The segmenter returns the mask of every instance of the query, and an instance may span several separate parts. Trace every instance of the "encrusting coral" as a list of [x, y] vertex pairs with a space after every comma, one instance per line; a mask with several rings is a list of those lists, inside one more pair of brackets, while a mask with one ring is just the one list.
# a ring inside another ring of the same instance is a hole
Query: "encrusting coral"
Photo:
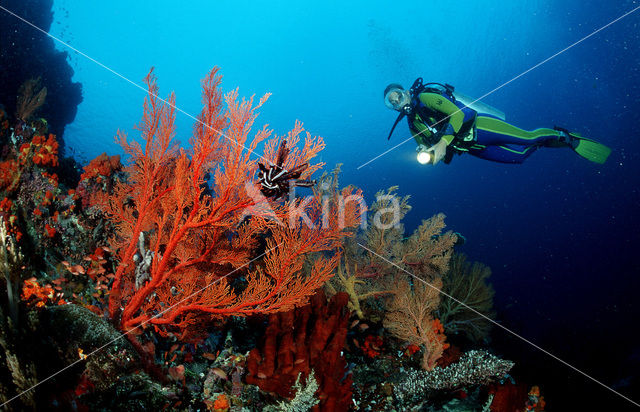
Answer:
[[394, 392], [401, 404], [406, 402], [410, 404], [421, 399], [425, 399], [430, 391], [446, 389], [450, 390], [477, 385], [484, 385], [504, 378], [514, 365], [511, 361], [501, 359], [485, 351], [479, 350], [473, 350], [464, 354], [459, 361], [444, 368], [437, 367], [430, 371], [409, 370], [405, 372], [396, 386]]

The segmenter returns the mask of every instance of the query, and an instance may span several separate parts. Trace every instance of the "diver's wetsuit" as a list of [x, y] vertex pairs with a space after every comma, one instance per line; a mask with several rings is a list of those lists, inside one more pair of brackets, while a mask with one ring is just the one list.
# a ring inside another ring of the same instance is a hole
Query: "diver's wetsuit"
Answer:
[[445, 162], [449, 162], [453, 153], [469, 152], [471, 155], [488, 160], [505, 163], [521, 163], [541, 146], [563, 146], [558, 140], [563, 134], [555, 129], [541, 128], [530, 132], [516, 127], [490, 115], [476, 112], [458, 102], [454, 102], [446, 96], [436, 93], [421, 93], [412, 103], [415, 108], [415, 116], [409, 116], [409, 126], [417, 142], [426, 146], [431, 146], [438, 141], [425, 125], [423, 118], [430, 126], [442, 120], [435, 128], [442, 131], [441, 136], [448, 144]]

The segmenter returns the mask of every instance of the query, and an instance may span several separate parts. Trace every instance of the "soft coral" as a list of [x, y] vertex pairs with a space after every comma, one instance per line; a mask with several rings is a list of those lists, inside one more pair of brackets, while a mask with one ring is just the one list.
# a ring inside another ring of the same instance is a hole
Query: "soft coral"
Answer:
[[[109, 307], [110, 315], [124, 331], [149, 323], [161, 334], [176, 333], [181, 339], [198, 339], [203, 329], [202, 325], [215, 317], [277, 312], [304, 303], [330, 276], [337, 262], [337, 252], [346, 233], [337, 224], [317, 230], [295, 222], [281, 226], [267, 218], [275, 216], [280, 222], [289, 222], [287, 206], [302, 208], [317, 223], [322, 209], [320, 199], [302, 201], [295, 199], [286, 205], [271, 203], [265, 209], [254, 208], [249, 219], [245, 213], [260, 202], [267, 206], [267, 200], [248, 195], [256, 188], [255, 175], [257, 164], [250, 156], [259, 142], [269, 137], [270, 131], [262, 128], [251, 142], [247, 139], [256, 115], [254, 111], [264, 103], [266, 96], [254, 107], [251, 100], [238, 101], [237, 91], [225, 95], [227, 110], [223, 113], [222, 96], [218, 89], [220, 79], [215, 68], [203, 81], [203, 107], [191, 141], [192, 151], [178, 150], [172, 140], [174, 133], [174, 96], [163, 102], [157, 97], [158, 89], [152, 72], [146, 79], [149, 89], [142, 121], [138, 128], [142, 133], [143, 145], [128, 141], [124, 134], [119, 135], [120, 142], [131, 158], [131, 164], [124, 169], [130, 178], [125, 182], [116, 182], [111, 194], [98, 194], [93, 200], [116, 226], [117, 234], [112, 240], [111, 249], [117, 253], [120, 261], [111, 289]], [[308, 136], [299, 159], [309, 160], [324, 146], [321, 139], [312, 139]], [[342, 215], [347, 227], [357, 225], [361, 213], [354, 207], [348, 207]], [[317, 256], [309, 272], [302, 271], [306, 254], [329, 251], [329, 257]], [[247, 268], [255, 259], [255, 250], [266, 236], [266, 250], [261, 259], [262, 265]], [[231, 286], [229, 276], [244, 270], [245, 287], [239, 290]], [[303, 128], [297, 126], [288, 138], [289, 142], [296, 141]], [[338, 212], [334, 210], [328, 221], [338, 222]], [[213, 170], [213, 179], [210, 187], [206, 177]]]

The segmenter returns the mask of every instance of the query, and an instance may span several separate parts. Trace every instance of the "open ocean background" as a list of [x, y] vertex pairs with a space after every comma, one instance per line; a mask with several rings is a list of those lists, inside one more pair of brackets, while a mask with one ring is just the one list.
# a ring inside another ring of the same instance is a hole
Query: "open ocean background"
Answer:
[[[445, 212], [449, 229], [462, 233], [468, 241], [461, 249], [472, 260], [491, 266], [498, 322], [617, 391], [640, 401], [639, 285], [640, 265], [640, 11], [635, 12], [489, 95], [484, 101], [504, 111], [510, 123], [526, 129], [559, 125], [609, 145], [614, 151], [605, 165], [595, 165], [564, 149], [541, 149], [522, 165], [495, 164], [468, 156], [455, 157], [451, 165], [421, 166], [416, 162], [413, 140], [365, 166], [360, 166], [409, 137], [406, 121], [399, 125], [391, 141], [385, 140], [396, 115], [383, 105], [382, 92], [387, 83], [400, 82], [408, 88], [416, 77], [453, 84], [461, 93], [480, 97], [640, 5], [639, 1], [404, 1], [297, 2], [287, 1], [124, 1], [96, 2], [55, 0], [52, 34], [139, 85], [153, 65], [164, 97], [174, 90], [178, 107], [195, 116], [200, 110], [200, 80], [214, 66], [220, 66], [225, 91], [239, 87], [240, 96], [273, 94], [261, 111], [256, 129], [266, 122], [279, 134], [286, 133], [299, 118], [313, 135], [321, 135], [328, 145], [321, 156], [328, 169], [343, 162], [342, 183], [359, 185], [371, 200], [376, 191], [398, 184], [402, 195], [410, 194], [413, 209], [405, 222], [408, 232], [436, 212]], [[104, 152], [121, 153], [113, 138], [117, 129], [132, 132], [142, 113], [143, 91], [86, 58], [70, 51], [75, 80], [82, 83], [84, 99], [74, 122], [65, 129], [66, 152], [85, 162]], [[624, 410], [631, 405], [606, 389], [504, 331], [494, 330], [492, 348], [518, 364], [513, 373], [533, 384], [539, 384], [551, 410], [573, 410], [581, 404], [608, 408], [587, 410]], [[193, 119], [178, 113], [178, 139], [188, 143]]]

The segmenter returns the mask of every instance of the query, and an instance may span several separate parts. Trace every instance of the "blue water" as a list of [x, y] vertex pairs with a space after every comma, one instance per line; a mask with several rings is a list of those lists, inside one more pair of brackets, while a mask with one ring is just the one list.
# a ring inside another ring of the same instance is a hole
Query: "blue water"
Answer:
[[[329, 167], [343, 162], [343, 182], [361, 186], [369, 196], [390, 185], [400, 185], [400, 194], [410, 194], [413, 208], [406, 221], [409, 231], [434, 213], [445, 212], [449, 228], [464, 234], [468, 241], [461, 250], [492, 268], [499, 322], [599, 380], [631, 396], [625, 379], [640, 367], [637, 339], [640, 231], [640, 143], [637, 126], [640, 122], [640, 11], [630, 15], [485, 97], [486, 102], [503, 110], [511, 123], [524, 128], [563, 126], [613, 147], [613, 154], [604, 166], [594, 165], [565, 149], [540, 150], [522, 165], [496, 164], [466, 156], [456, 157], [450, 165], [422, 166], [416, 163], [412, 140], [365, 166], [359, 167], [409, 136], [405, 123], [399, 125], [390, 143], [385, 139], [396, 116], [383, 105], [382, 92], [387, 83], [399, 82], [408, 87], [416, 77], [451, 83], [467, 95], [483, 96], [639, 5], [639, 1], [512, 1], [384, 2], [380, 1], [320, 2], [247, 1], [133, 2], [125, 1], [87, 2], [56, 0], [53, 34], [138, 85], [153, 65], [163, 94], [175, 91], [179, 108], [195, 116], [199, 109], [199, 81], [213, 65], [220, 66], [225, 90], [239, 87], [241, 96], [272, 94], [257, 124], [268, 123], [279, 135], [287, 132], [299, 118], [312, 134], [323, 136], [328, 145], [321, 158]], [[131, 132], [140, 115], [144, 92], [83, 56], [70, 53], [76, 81], [82, 82], [84, 98], [74, 123], [67, 127], [64, 139], [77, 158], [88, 160], [104, 152], [120, 152], [113, 140], [117, 128]], [[556, 400], [603, 402], [618, 411], [627, 406], [618, 396], [505, 332], [495, 331], [494, 344], [508, 357], [519, 360], [532, 382], [544, 386]], [[181, 113], [178, 117], [178, 139], [187, 142], [193, 120]]]

